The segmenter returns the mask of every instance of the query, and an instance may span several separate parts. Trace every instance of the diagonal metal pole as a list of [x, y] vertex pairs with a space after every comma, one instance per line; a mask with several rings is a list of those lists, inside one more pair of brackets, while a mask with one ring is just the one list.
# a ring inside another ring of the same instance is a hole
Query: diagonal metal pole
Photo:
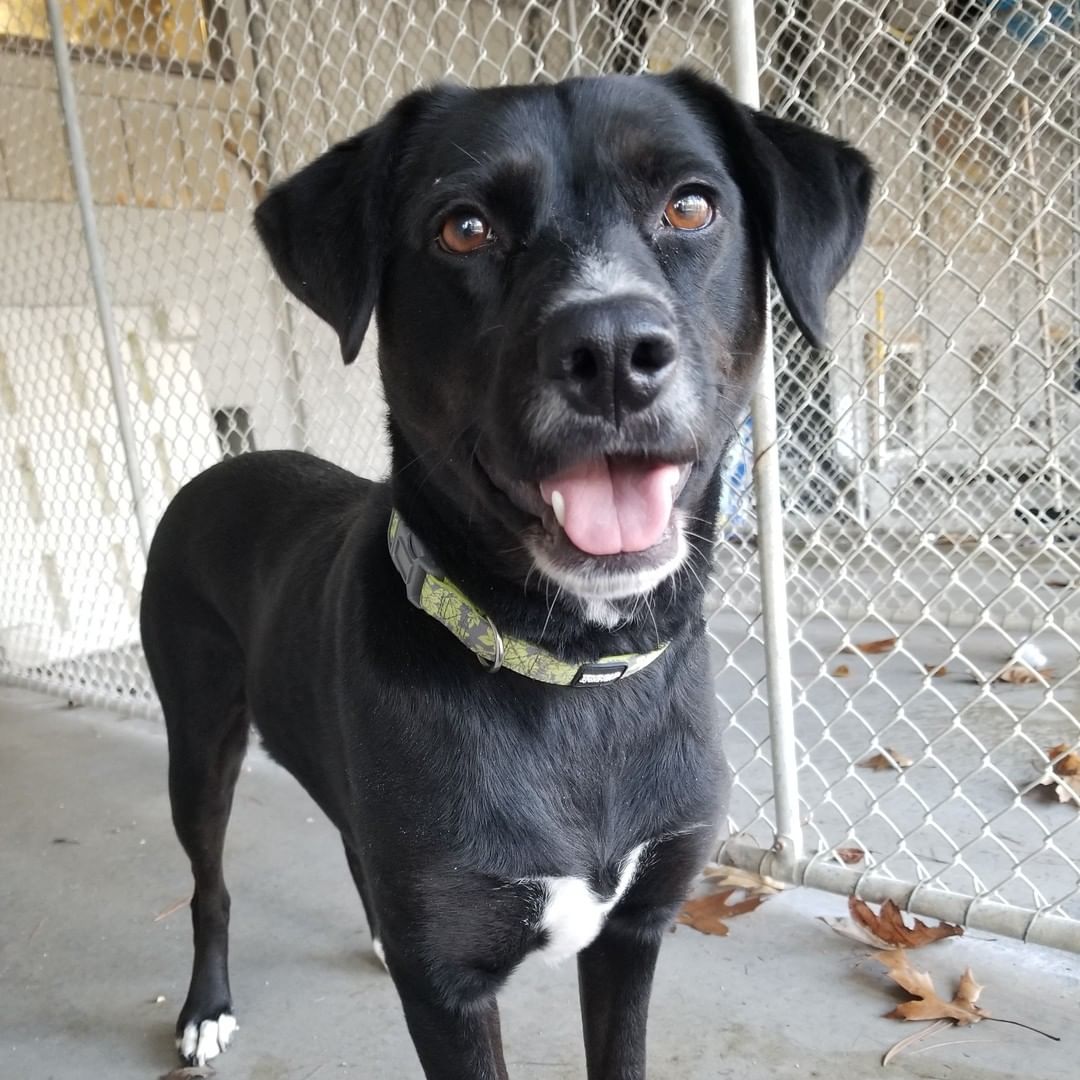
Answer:
[[102, 335], [127, 475], [143, 554], [148, 553], [151, 534], [146, 515], [145, 494], [140, 472], [138, 452], [126, 390], [126, 380], [106, 278], [105, 262], [98, 234], [88, 167], [78, 116], [69, 55], [58, 0], [46, 0], [60, 99], [69, 151], [71, 171], [81, 218], [91, 277]]
[[[754, 458], [753, 477], [758, 528], [758, 549], [761, 586], [776, 833], [774, 846], [767, 870], [772, 876], [794, 881], [803, 852], [797, 780], [797, 759], [794, 720], [782, 513], [775, 374], [771, 321], [767, 301], [762, 363], [758, 384], [751, 401], [751, 414]], [[729, 0], [729, 40], [732, 58], [733, 92], [738, 99], [756, 109], [760, 104], [754, 0]]]

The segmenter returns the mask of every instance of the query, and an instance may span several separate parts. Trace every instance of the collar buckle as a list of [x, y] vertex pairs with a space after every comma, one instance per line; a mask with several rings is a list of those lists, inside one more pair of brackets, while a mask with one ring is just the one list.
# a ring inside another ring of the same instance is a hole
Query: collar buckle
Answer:
[[407, 598], [416, 607], [422, 610], [422, 591], [426, 576], [442, 577], [442, 572], [414, 532], [406, 526], [395, 510], [391, 518], [390, 527], [389, 552], [392, 562], [405, 583]]

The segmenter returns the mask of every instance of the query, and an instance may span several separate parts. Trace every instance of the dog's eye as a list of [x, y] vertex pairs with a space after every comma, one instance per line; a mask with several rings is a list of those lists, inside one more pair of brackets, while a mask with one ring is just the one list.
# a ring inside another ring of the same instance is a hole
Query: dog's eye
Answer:
[[476, 211], [468, 210], [454, 213], [445, 220], [439, 234], [438, 241], [443, 250], [456, 254], [466, 254], [476, 251], [492, 242], [494, 238], [492, 230], [488, 222]]
[[694, 231], [704, 228], [712, 222], [715, 216], [715, 208], [707, 195], [697, 190], [684, 190], [676, 193], [670, 200], [665, 208], [663, 220], [665, 225], [683, 231]]

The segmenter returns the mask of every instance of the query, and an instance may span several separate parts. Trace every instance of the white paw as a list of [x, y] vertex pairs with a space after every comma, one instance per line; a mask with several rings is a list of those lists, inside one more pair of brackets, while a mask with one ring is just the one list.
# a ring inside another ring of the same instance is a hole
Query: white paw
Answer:
[[197, 1025], [193, 1023], [186, 1025], [181, 1036], [177, 1040], [177, 1045], [182, 1057], [191, 1064], [201, 1066], [227, 1049], [232, 1037], [238, 1026], [235, 1017], [228, 1013], [221, 1013], [216, 1020], [210, 1019], [204, 1020]]
[[372, 942], [372, 949], [375, 955], [382, 965], [385, 970], [389, 972], [385, 954], [385, 950], [379, 938], [374, 938]]

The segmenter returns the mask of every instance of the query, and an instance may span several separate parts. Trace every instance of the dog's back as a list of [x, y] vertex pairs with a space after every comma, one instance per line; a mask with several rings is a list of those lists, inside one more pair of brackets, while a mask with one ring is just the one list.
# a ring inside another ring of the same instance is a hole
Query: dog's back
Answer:
[[274, 591], [284, 582], [317, 588], [349, 528], [363, 513], [369, 499], [383, 487], [311, 455], [289, 451], [266, 451], [242, 455], [219, 463], [187, 483], [171, 502], [154, 536], [148, 558], [141, 613], [143, 641], [155, 683], [170, 654], [158, 646], [158, 636], [183, 617], [186, 608], [210, 609], [227, 626], [240, 646], [247, 649], [254, 615], [275, 601]]

